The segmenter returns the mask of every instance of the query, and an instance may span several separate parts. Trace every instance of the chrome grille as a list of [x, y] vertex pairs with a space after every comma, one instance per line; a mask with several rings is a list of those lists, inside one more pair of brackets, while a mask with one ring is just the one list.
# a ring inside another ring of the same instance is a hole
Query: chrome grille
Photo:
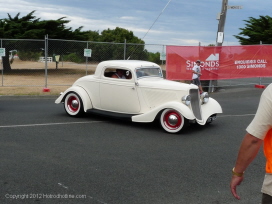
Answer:
[[200, 102], [200, 98], [198, 89], [190, 89], [190, 93], [189, 91], [191, 98], [191, 107], [193, 112], [195, 116], [198, 120], [202, 120], [201, 111]]

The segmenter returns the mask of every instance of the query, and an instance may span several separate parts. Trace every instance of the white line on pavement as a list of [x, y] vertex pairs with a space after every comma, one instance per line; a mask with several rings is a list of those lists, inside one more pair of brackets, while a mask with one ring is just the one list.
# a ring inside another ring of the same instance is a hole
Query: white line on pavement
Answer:
[[103, 122], [101, 121], [87, 121], [83, 122], [75, 122], [59, 123], [52, 123], [36, 124], [32, 124], [16, 125], [10, 125], [0, 126], [0, 128], [9, 128], [24, 127], [42, 126], [58, 125], [62, 125], [77, 124], [81, 124], [92, 123]]
[[[80, 124], [93, 123], [104, 122], [102, 121], [85, 121], [83, 122], [75, 122], [59, 123], [52, 123], [36, 124], [31, 124], [15, 125], [8, 125], [0, 126], [0, 128], [10, 128], [23, 127], [27, 127], [42, 126], [59, 125], [63, 125], [76, 124]], [[241, 115], [219, 115], [216, 117], [240, 117], [249, 116], [253, 116], [256, 114], [243, 114]]]
[[63, 185], [62, 183], [58, 183], [58, 185], [66, 189], [68, 189], [68, 187]]
[[256, 114], [243, 114], [241, 115], [219, 115], [216, 117], [235, 117], [248, 116], [253, 116]]

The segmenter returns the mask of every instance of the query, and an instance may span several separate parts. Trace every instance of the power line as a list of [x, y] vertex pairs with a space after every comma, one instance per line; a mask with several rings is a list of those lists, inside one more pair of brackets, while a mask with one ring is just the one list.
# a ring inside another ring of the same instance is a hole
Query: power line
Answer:
[[[169, 0], [168, 2], [161, 12], [150, 27], [143, 37], [142, 40], [144, 39], [154, 25], [164, 11], [172, 0]], [[135, 52], [137, 48], [135, 49], [134, 50], [127, 59], [128, 61], [130, 59], [131, 55]]]
[[168, 2], [161, 12], [155, 20], [151, 26], [146, 33], [142, 39], [144, 39], [153, 26], [161, 15], [169, 4], [172, 0], [169, 0]]

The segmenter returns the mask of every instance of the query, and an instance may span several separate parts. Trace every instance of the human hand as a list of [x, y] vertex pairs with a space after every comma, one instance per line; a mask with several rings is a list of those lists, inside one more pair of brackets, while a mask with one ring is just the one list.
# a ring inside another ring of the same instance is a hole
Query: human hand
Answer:
[[241, 177], [239, 176], [233, 175], [230, 183], [230, 187], [232, 195], [237, 199], [240, 200], [240, 196], [238, 196], [236, 189], [236, 187], [242, 183], [244, 177], [242, 175]]

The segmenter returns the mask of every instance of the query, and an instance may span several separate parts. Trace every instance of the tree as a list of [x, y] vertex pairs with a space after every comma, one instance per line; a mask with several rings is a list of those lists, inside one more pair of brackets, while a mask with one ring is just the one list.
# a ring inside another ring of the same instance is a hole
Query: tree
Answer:
[[73, 31], [71, 27], [64, 26], [71, 21], [65, 19], [65, 17], [62, 17], [56, 20], [41, 20], [33, 15], [35, 11], [33, 11], [19, 19], [20, 12], [13, 19], [8, 13], [8, 18], [4, 19], [0, 19], [0, 38], [26, 39], [44, 39], [44, 37], [47, 33], [51, 38], [59, 39], [74, 40], [88, 40], [88, 32], [82, 32], [81, 30], [83, 27], [78, 28]]
[[245, 28], [240, 28], [241, 32], [237, 35], [234, 35], [239, 41], [241, 45], [247, 45], [260, 44], [260, 42], [267, 44], [272, 44], [272, 19], [271, 17], [266, 15], [267, 16], [258, 16], [261, 18], [257, 18], [249, 17], [249, 20], [243, 20], [247, 23], [245, 24]]
[[83, 32], [84, 35], [86, 35], [88, 41], [100, 41], [100, 38], [99, 31], [92, 31], [91, 30]]
[[[47, 33], [50, 37], [50, 38], [72, 40], [88, 40], [91, 34], [95, 35], [87, 31], [80, 31], [84, 27], [80, 27], [74, 30], [70, 27], [64, 26], [71, 21], [65, 20], [65, 16], [56, 20], [42, 20], [42, 21], [34, 16], [34, 10], [28, 14], [20, 18], [20, 12], [15, 17], [11, 17], [8, 13], [8, 18], [0, 19], [0, 38], [17, 39], [44, 39], [44, 37]], [[5, 71], [10, 71], [11, 69], [9, 61], [9, 57], [10, 47], [13, 47], [12, 42], [9, 44], [5, 44], [6, 51], [6, 55], [3, 59], [3, 66]], [[28, 48], [26, 51], [30, 52], [32, 48]]]
[[[112, 30], [110, 29], [104, 30], [101, 32], [100, 39], [101, 42], [122, 43], [126, 42], [125, 41], [125, 39], [127, 44], [126, 49], [127, 57], [130, 57], [130, 59], [136, 59], [140, 58], [139, 56], [143, 54], [144, 48], [144, 41], [134, 35], [133, 32], [123, 28], [116, 27], [116, 28]], [[124, 49], [123, 46], [118, 45], [120, 46], [116, 46], [112, 49], [107, 50], [107, 56], [104, 56], [108, 59], [121, 59], [125, 58], [123, 53]], [[140, 45], [133, 45], [135, 44], [142, 44]]]
[[144, 41], [135, 36], [134, 35], [132, 31], [128, 31], [127, 29], [116, 27], [116, 28], [112, 30], [110, 29], [105, 30], [101, 32], [101, 34], [100, 41], [105, 42], [109, 42], [122, 43], [126, 40], [127, 43], [131, 43], [144, 44]]
[[148, 61], [149, 61], [159, 64], [161, 62], [160, 57], [160, 53], [158, 52], [154, 53], [150, 52], [148, 54]]
[[[72, 42], [76, 40], [80, 41], [105, 42], [100, 44], [94, 44], [89, 46], [94, 52], [92, 59], [98, 61], [112, 59], [124, 59], [124, 45], [122, 44], [126, 39], [126, 54], [132, 59], [147, 59], [148, 55], [147, 51], [144, 48], [144, 41], [135, 36], [132, 31], [117, 27], [113, 30], [109, 29], [102, 31], [100, 35], [98, 31], [82, 31], [82, 26], [74, 30], [70, 27], [65, 26], [70, 22], [63, 17], [56, 20], [41, 20], [34, 15], [35, 11], [33, 11], [25, 16], [21, 17], [19, 12], [15, 17], [11, 17], [8, 13], [8, 18], [0, 19], [0, 38], [13, 39], [11, 40], [5, 40], [2, 46], [6, 48], [6, 55], [3, 59], [4, 71], [10, 71], [11, 67], [9, 61], [9, 53], [13, 50], [19, 50], [21, 55], [26, 54], [23, 56], [33, 56], [35, 61], [38, 56], [32, 53], [37, 53], [41, 55], [41, 50], [43, 41], [32, 43], [28, 43], [25, 41], [21, 41], [19, 47], [15, 39], [44, 39], [45, 35], [47, 35], [52, 39], [60, 39], [67, 40], [66, 45], [73, 49], [72, 53], [75, 53], [66, 57], [76, 56], [83, 56], [83, 51], [85, 44]], [[55, 53], [61, 54], [63, 42], [54, 42], [47, 51], [49, 55], [54, 56]]]

